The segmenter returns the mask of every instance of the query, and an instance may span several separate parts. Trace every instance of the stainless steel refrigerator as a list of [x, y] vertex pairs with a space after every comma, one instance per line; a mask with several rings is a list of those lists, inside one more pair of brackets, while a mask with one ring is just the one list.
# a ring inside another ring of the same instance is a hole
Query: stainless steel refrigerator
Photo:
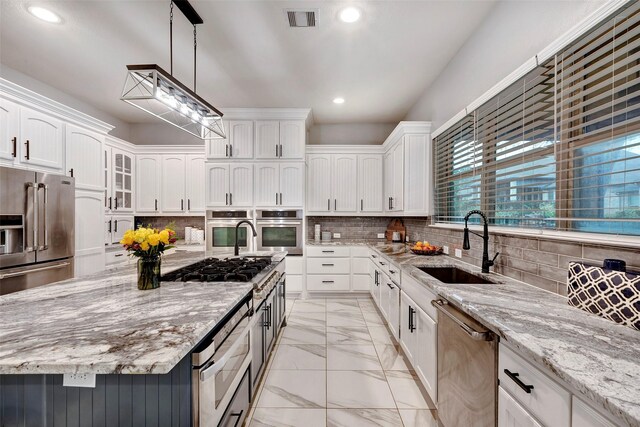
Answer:
[[75, 214], [75, 179], [66, 176], [0, 167], [0, 295], [39, 286], [73, 277], [74, 236]]

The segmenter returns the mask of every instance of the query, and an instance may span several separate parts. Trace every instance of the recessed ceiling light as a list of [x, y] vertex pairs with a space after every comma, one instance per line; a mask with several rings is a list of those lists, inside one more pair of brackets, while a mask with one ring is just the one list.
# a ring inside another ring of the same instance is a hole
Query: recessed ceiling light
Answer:
[[42, 7], [36, 6], [31, 6], [27, 9], [32, 15], [46, 22], [53, 23], [61, 23], [61, 18], [57, 14], [48, 9]]
[[347, 7], [340, 12], [340, 19], [344, 22], [349, 23], [353, 23], [359, 20], [361, 15], [359, 10], [357, 8], [353, 7]]
[[333, 103], [338, 104], [343, 104], [345, 101], [345, 99], [341, 97], [338, 97], [333, 99]]

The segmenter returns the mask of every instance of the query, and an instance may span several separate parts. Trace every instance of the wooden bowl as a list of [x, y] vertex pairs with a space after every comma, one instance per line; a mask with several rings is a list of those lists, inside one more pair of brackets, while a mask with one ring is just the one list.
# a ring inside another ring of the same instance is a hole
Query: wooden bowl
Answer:
[[431, 256], [440, 255], [444, 252], [442, 247], [436, 247], [436, 249], [432, 250], [419, 250], [412, 248], [410, 248], [411, 252], [417, 255], [427, 256]]

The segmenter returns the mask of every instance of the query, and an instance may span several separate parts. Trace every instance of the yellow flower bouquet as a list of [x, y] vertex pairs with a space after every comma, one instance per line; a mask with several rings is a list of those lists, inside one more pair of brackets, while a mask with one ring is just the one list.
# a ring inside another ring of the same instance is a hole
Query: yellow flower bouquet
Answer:
[[139, 258], [137, 263], [138, 277], [138, 288], [142, 290], [159, 288], [160, 284], [160, 268], [161, 264], [160, 255], [167, 249], [172, 248], [171, 244], [176, 242], [175, 231], [167, 227], [161, 231], [157, 229], [140, 227], [135, 230], [127, 230], [120, 242], [131, 255]]

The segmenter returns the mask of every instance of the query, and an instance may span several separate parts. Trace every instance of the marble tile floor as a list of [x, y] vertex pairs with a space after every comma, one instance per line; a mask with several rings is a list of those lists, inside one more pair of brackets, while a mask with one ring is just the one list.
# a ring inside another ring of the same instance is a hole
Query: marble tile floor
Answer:
[[383, 319], [371, 299], [362, 298], [335, 299], [288, 300], [287, 326], [279, 338], [245, 425], [249, 427], [418, 427], [438, 427], [434, 407], [405, 360], [401, 350], [386, 327]]

